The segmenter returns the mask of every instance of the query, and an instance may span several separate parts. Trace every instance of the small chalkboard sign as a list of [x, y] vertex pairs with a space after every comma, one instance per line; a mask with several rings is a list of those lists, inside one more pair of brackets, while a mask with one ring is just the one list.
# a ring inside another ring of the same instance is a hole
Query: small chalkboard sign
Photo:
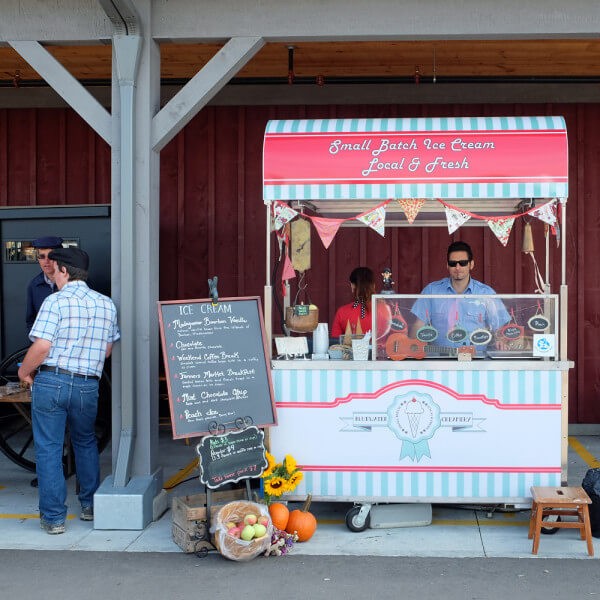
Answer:
[[308, 316], [310, 312], [310, 306], [308, 305], [295, 305], [293, 308], [294, 315], [297, 316]]
[[489, 330], [483, 329], [476, 329], [471, 333], [470, 338], [471, 343], [475, 345], [484, 345], [489, 343], [492, 339], [492, 334]]
[[264, 432], [256, 427], [252, 426], [240, 431], [234, 431], [223, 435], [211, 436], [205, 436], [195, 448], [199, 456], [200, 478], [201, 482], [211, 489], [215, 489], [225, 484], [260, 476], [267, 465], [264, 442]]
[[521, 326], [513, 323], [509, 323], [503, 327], [500, 331], [502, 336], [507, 339], [514, 340], [518, 339], [522, 336], [524, 332], [524, 328]]
[[539, 315], [535, 315], [528, 320], [528, 325], [531, 330], [538, 332], [543, 332], [550, 327], [550, 321], [545, 316], [537, 314]]
[[447, 337], [448, 341], [452, 342], [457, 343], [461, 342], [466, 339], [468, 334], [467, 330], [461, 327], [455, 327], [447, 333]]
[[212, 433], [211, 427], [214, 422], [224, 425], [224, 431], [236, 429], [239, 421], [263, 427], [277, 424], [270, 367], [270, 358], [266, 342], [260, 301], [258, 297], [222, 298], [214, 305], [210, 299], [158, 302], [160, 329], [172, 422], [173, 438], [193, 437]]
[[416, 338], [420, 341], [429, 343], [436, 340], [438, 336], [438, 331], [432, 326], [423, 326], [418, 330], [416, 334]]

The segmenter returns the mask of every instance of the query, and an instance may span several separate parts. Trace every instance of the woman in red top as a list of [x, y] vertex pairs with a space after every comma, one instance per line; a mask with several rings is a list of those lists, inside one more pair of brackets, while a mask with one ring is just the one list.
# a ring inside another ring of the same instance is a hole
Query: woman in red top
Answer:
[[372, 323], [371, 316], [371, 297], [375, 290], [375, 284], [373, 271], [367, 267], [358, 267], [353, 270], [349, 278], [354, 301], [339, 308], [335, 316], [331, 332], [331, 337], [336, 337], [344, 334], [346, 330], [347, 324], [349, 321], [353, 333], [356, 333], [357, 323], [359, 321], [363, 333], [370, 331]]

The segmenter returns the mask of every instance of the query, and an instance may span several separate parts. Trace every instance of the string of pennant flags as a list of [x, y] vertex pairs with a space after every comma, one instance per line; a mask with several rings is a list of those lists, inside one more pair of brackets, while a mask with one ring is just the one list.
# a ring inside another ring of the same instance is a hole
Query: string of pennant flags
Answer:
[[[385, 233], [386, 206], [393, 200], [389, 199], [369, 210], [352, 217], [342, 218], [328, 218], [308, 215], [295, 210], [283, 202], [277, 200], [272, 203], [273, 224], [276, 231], [281, 230], [286, 224], [299, 215], [312, 221], [325, 248], [329, 247], [341, 225], [344, 221], [358, 220], [384, 237]], [[439, 199], [435, 200], [444, 206], [449, 233], [452, 234], [470, 219], [484, 220], [503, 246], [507, 245], [515, 219], [528, 215], [537, 218], [550, 226], [555, 235], [558, 224], [557, 213], [557, 199], [553, 199], [540, 206], [520, 213], [502, 216], [483, 216], [458, 208]], [[414, 222], [426, 199], [397, 199], [410, 224]]]

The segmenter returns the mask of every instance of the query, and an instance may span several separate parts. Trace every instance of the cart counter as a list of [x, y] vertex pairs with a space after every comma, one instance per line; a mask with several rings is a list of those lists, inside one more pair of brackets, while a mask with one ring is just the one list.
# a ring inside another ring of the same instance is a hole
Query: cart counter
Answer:
[[304, 471], [304, 480], [290, 498], [302, 498], [309, 492], [318, 500], [341, 501], [400, 502], [517, 503], [529, 501], [531, 486], [558, 486], [561, 482], [561, 436], [566, 436], [561, 418], [562, 380], [572, 365], [566, 362], [474, 361], [468, 363], [428, 360], [402, 363], [311, 361], [273, 361], [273, 376], [279, 425], [271, 431], [271, 450], [277, 457], [288, 452], [298, 458]]

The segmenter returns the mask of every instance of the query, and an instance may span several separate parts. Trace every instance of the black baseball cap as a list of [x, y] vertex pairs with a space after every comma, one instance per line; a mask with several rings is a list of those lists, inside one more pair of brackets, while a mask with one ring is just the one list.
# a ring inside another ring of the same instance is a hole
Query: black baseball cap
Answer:
[[76, 247], [71, 247], [67, 248], [59, 248], [51, 251], [48, 256], [49, 259], [55, 261], [59, 261], [64, 265], [68, 265], [73, 267], [82, 269], [87, 271], [89, 266], [89, 257], [86, 252]]

